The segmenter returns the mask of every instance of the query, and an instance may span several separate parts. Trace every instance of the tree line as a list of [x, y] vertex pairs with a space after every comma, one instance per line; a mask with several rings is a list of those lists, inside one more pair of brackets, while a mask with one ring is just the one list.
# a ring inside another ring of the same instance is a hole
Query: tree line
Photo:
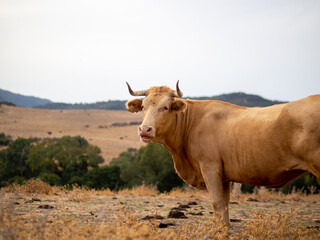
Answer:
[[[0, 187], [13, 183], [22, 183], [26, 180], [33, 178], [39, 178], [43, 181], [51, 185], [61, 186], [65, 185], [69, 186], [76, 185], [97, 189], [108, 188], [116, 191], [123, 188], [131, 188], [142, 184], [156, 186], [159, 192], [168, 192], [173, 188], [178, 187], [182, 187], [184, 184], [175, 171], [171, 154], [161, 145], [156, 143], [151, 143], [139, 149], [130, 148], [111, 161], [109, 165], [101, 166], [104, 160], [100, 154], [101, 150], [96, 146], [89, 144], [88, 141], [80, 136], [67, 136], [57, 139], [46, 139], [39, 141], [39, 139], [34, 139], [18, 138], [14, 141], [3, 133], [0, 133], [0, 146], [7, 146], [0, 153]], [[284, 193], [290, 193], [292, 190], [315, 193], [320, 187], [315, 177], [311, 174], [304, 174], [279, 190]], [[242, 192], [252, 192], [254, 187], [245, 185], [242, 185]]]
[[8, 147], [0, 151], [0, 187], [13, 183], [22, 183], [26, 180], [33, 178], [39, 178], [43, 181], [51, 185], [63, 186], [64, 185], [70, 186], [75, 185], [98, 189], [105, 188], [112, 190], [118, 190], [122, 188], [131, 188], [135, 186], [143, 184], [156, 186], [160, 192], [169, 191], [174, 187], [182, 186], [183, 182], [175, 173], [171, 156], [161, 145], [155, 144], [150, 144], [137, 150], [132, 148], [125, 152], [120, 154], [118, 158], [113, 159], [109, 166], [100, 166], [105, 161], [100, 154], [101, 150], [96, 146], [89, 144], [87, 140], [79, 136], [65, 136], [59, 139], [45, 139], [39, 142], [39, 139], [34, 139], [18, 138], [13, 141], [2, 132], [0, 135], [0, 145]]
[[85, 186], [98, 189], [103, 188], [107, 188], [114, 190], [120, 187], [120, 168], [116, 166], [98, 166], [105, 161], [100, 155], [100, 148], [90, 145], [87, 140], [79, 136], [72, 137], [66, 136], [59, 139], [46, 139], [39, 143], [34, 139], [17, 138], [15, 141], [8, 140], [8, 137], [1, 133], [0, 141], [3, 145], [7, 144], [7, 148], [0, 151], [0, 186], [4, 186], [13, 183], [23, 183], [23, 181], [33, 178], [39, 178], [51, 185], [67, 185], [71, 186], [76, 184], [80, 186]]

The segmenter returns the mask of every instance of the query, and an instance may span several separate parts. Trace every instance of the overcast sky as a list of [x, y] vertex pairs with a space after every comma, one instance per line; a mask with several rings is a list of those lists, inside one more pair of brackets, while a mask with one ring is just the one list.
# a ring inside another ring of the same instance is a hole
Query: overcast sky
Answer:
[[91, 102], [131, 98], [124, 82], [129, 82], [134, 90], [146, 89], [151, 86], [166, 85], [174, 89], [177, 79], [185, 96], [208, 96], [241, 91], [246, 93], [257, 94], [269, 99], [290, 101], [314, 94], [320, 93], [320, 0], [286, 0], [188, 1], [162, 0], [154, 1], [116, 0], [112, 1], [104, 0], [87, 1], [81, 0], [0, 0], [0, 88], [21, 94], [47, 98], [56, 102]]

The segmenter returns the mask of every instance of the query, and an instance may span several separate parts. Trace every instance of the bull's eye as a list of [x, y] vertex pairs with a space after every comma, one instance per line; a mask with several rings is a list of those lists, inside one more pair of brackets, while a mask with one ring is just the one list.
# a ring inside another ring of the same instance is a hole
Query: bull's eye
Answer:
[[168, 110], [168, 106], [167, 108], [166, 106], [161, 108], [160, 107], [159, 112], [163, 112]]

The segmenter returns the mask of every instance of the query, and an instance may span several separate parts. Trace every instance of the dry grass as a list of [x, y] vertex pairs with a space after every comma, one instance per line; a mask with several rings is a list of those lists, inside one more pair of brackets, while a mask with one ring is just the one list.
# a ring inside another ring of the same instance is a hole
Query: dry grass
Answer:
[[101, 150], [106, 163], [109, 163], [114, 157], [118, 157], [119, 153], [125, 151], [131, 147], [138, 148], [144, 144], [139, 142], [137, 132], [137, 126], [126, 126], [112, 127], [112, 123], [127, 123], [141, 121], [142, 117], [141, 114], [133, 114], [126, 111], [90, 110], [55, 110], [33, 109], [18, 107], [11, 107], [4, 105], [0, 105], [0, 121], [1, 131], [14, 138], [21, 137], [27, 138], [31, 137], [44, 138], [59, 138], [66, 135], [75, 136], [80, 135], [88, 140], [90, 144], [98, 146]]
[[[115, 193], [108, 190], [95, 191], [77, 187], [72, 192], [64, 188], [51, 187], [38, 180], [30, 180], [24, 186], [14, 185], [0, 190], [0, 239], [320, 239], [320, 233], [320, 199], [320, 195], [307, 196], [300, 193], [285, 196], [262, 189], [253, 194], [237, 194], [233, 192], [231, 202], [238, 202], [230, 205], [231, 229], [226, 228], [217, 220], [212, 217], [212, 210], [206, 192], [188, 188], [183, 191], [176, 189], [172, 193], [164, 194], [157, 193], [155, 189], [144, 186], [138, 187], [132, 190], [125, 190]], [[188, 219], [173, 219], [167, 218], [168, 213], [172, 207], [182, 203], [186, 203], [194, 200], [198, 204], [185, 212]], [[162, 216], [163, 219], [141, 220], [145, 216]], [[200, 210], [204, 214], [196, 217], [190, 213]], [[175, 224], [166, 228], [158, 228], [160, 224]], [[52, 209], [39, 209], [43, 205], [52, 205]], [[253, 202], [247, 199], [256, 199]]]

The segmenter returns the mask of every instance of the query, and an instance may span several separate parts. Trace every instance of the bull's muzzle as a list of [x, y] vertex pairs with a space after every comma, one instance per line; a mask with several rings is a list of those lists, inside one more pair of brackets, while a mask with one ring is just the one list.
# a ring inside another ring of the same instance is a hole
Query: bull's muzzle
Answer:
[[140, 136], [140, 140], [147, 143], [147, 142], [151, 142], [154, 137], [154, 131], [153, 127], [149, 126], [140, 126], [138, 130], [139, 136]]

